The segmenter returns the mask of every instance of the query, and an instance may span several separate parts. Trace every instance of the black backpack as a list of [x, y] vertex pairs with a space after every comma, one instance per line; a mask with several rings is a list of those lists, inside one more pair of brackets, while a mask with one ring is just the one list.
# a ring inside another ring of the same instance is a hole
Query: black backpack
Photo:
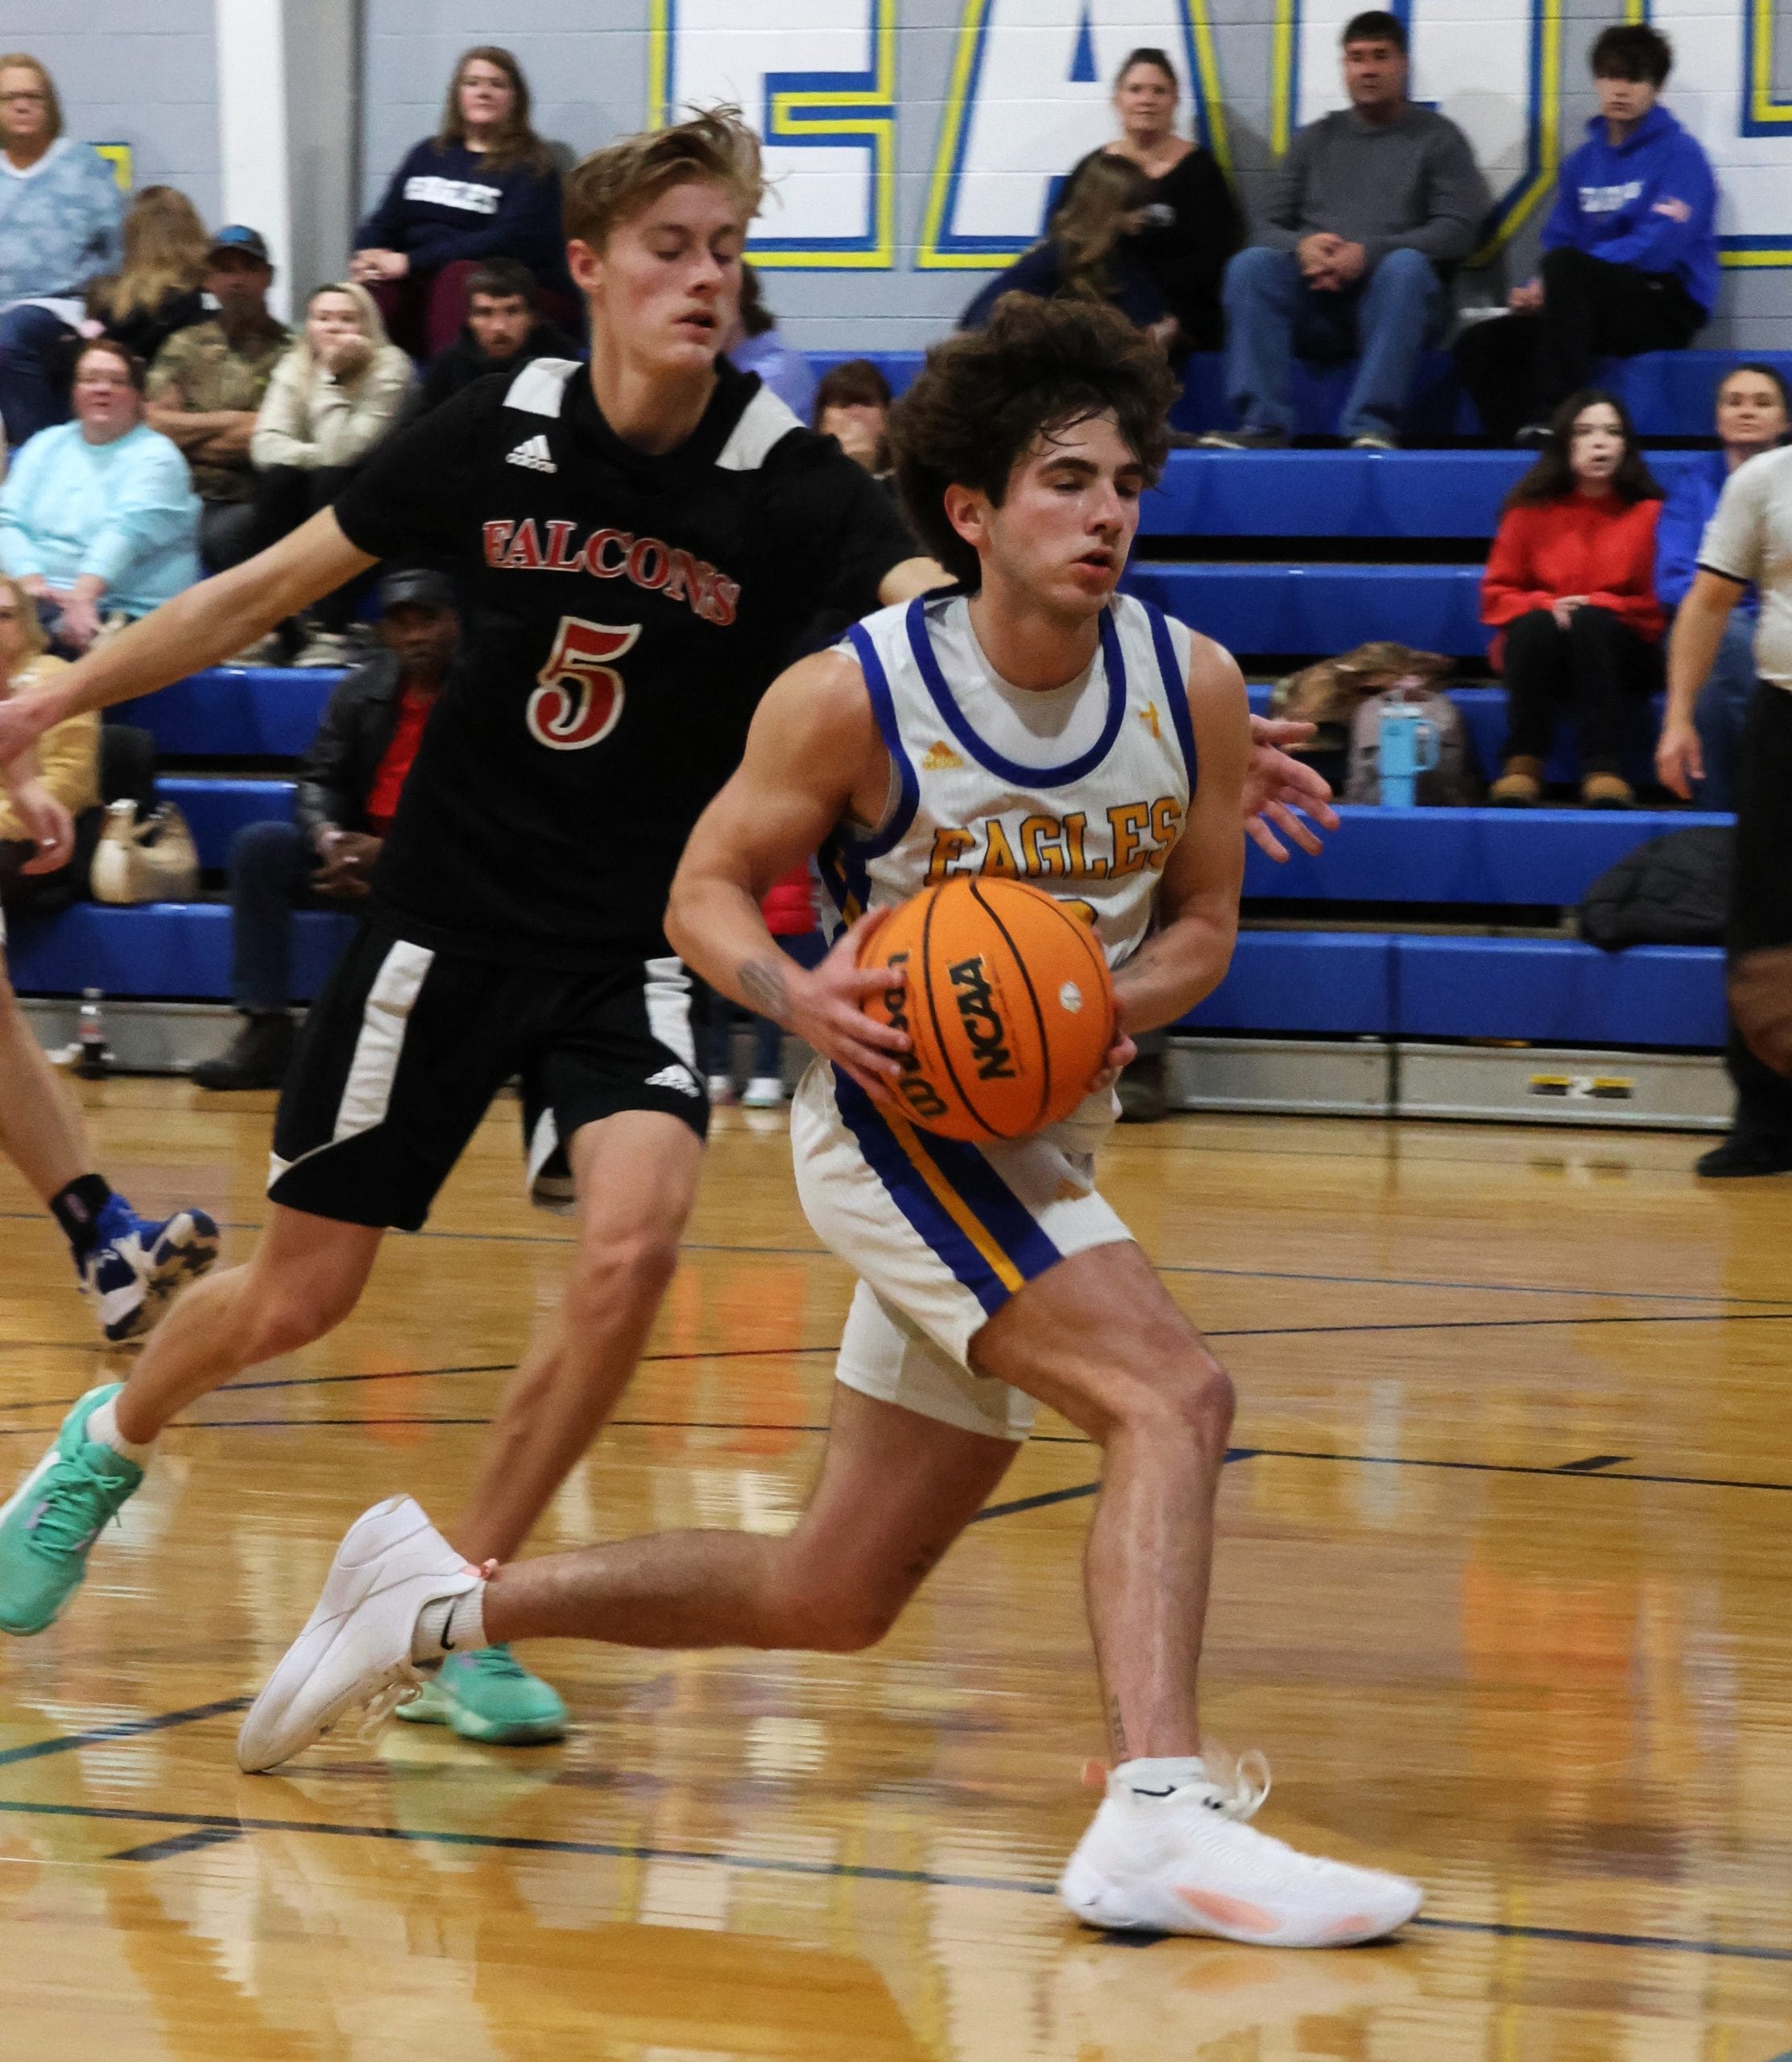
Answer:
[[1727, 920], [1734, 853], [1734, 831], [1728, 826], [1697, 826], [1662, 834], [1645, 842], [1607, 870], [1589, 888], [1579, 911], [1579, 933], [1585, 940], [1609, 951], [1641, 944], [1703, 945], [1722, 943]]

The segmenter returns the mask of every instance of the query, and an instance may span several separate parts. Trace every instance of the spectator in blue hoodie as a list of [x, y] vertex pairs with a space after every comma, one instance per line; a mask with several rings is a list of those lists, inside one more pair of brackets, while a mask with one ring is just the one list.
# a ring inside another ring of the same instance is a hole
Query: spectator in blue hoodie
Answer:
[[[1720, 449], [1697, 455], [1676, 475], [1657, 521], [1655, 587], [1660, 602], [1677, 611], [1694, 582], [1701, 542], [1728, 481], [1744, 462], [1782, 442], [1792, 426], [1792, 396], [1781, 374], [1762, 364], [1744, 364], [1728, 372], [1716, 391], [1716, 429]], [[1745, 713], [1757, 681], [1754, 652], [1759, 596], [1749, 586], [1730, 611], [1711, 669], [1695, 705], [1694, 719], [1703, 750], [1703, 769], [1696, 797], [1703, 809], [1727, 811], [1736, 808], [1740, 753]]]
[[565, 280], [559, 176], [545, 146], [532, 126], [530, 89], [515, 56], [497, 46], [479, 46], [463, 53], [449, 86], [439, 130], [411, 150], [394, 175], [379, 206], [358, 229], [349, 277], [372, 291], [392, 339], [419, 358], [431, 358], [454, 343], [466, 318], [466, 281], [478, 265], [495, 256], [524, 263], [550, 292]]
[[1590, 57], [1601, 111], [1587, 123], [1587, 140], [1561, 165], [1555, 203], [1542, 232], [1539, 276], [1512, 292], [1509, 315], [1474, 325], [1456, 345], [1457, 365], [1490, 436], [1541, 442], [1552, 412], [1567, 395], [1591, 383], [1595, 358], [1685, 348], [1708, 319], [1717, 295], [1716, 183], [1703, 149], [1657, 99], [1673, 64], [1669, 39], [1645, 23], [1608, 27], [1595, 40]]

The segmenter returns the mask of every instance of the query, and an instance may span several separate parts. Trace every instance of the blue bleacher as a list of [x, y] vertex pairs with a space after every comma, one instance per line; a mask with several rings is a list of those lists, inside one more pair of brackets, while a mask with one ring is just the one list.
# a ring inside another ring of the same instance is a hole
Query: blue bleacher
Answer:
[[238, 830], [250, 823], [268, 820], [290, 821], [295, 785], [287, 780], [161, 776], [156, 783], [159, 797], [180, 807], [194, 834], [201, 867], [208, 872], [222, 871], [227, 863], [230, 844]]
[[1393, 636], [1416, 647], [1460, 658], [1482, 658], [1488, 636], [1480, 620], [1480, 567], [1423, 565], [1350, 565], [1179, 564], [1135, 561], [1126, 577], [1127, 587], [1241, 654], [1319, 654], [1342, 652], [1364, 642]]
[[1507, 810], [1469, 808], [1346, 807], [1339, 809], [1343, 825], [1318, 859], [1293, 850], [1286, 863], [1275, 863], [1253, 845], [1248, 850], [1244, 893], [1248, 898], [1321, 901], [1568, 907], [1577, 906], [1599, 876], [1649, 838], [1695, 826], [1720, 826], [1732, 820], [1725, 816], [1681, 811], [1590, 812], [1571, 809]]
[[114, 719], [146, 728], [154, 735], [164, 759], [297, 759], [314, 736], [330, 694], [343, 675], [337, 669], [254, 667], [209, 669], [109, 712]]
[[[230, 996], [230, 911], [226, 905], [160, 903], [122, 909], [86, 903], [76, 905], [49, 922], [18, 925], [8, 949], [12, 979], [22, 994], [76, 995], [91, 986], [113, 997], [221, 1000]], [[293, 975], [297, 999], [308, 1000], [317, 992], [352, 927], [350, 918], [329, 913], [301, 913], [296, 919]]]
[[[1508, 451], [1364, 453], [1303, 450], [1275, 453], [1175, 453], [1141, 525], [1157, 551], [1221, 549], [1228, 537], [1358, 540], [1365, 562], [1272, 565], [1160, 558], [1136, 564], [1130, 584], [1239, 651], [1299, 658], [1388, 636], [1474, 662], [1484, 654], [1477, 565], [1400, 563], [1405, 540], [1464, 540], [1464, 557], [1492, 532], [1502, 498], [1529, 458]], [[1568, 938], [1326, 929], [1248, 929], [1227, 981], [1190, 1021], [1198, 1029], [1298, 1036], [1517, 1039], [1556, 1043], [1715, 1049], [1724, 1041], [1721, 956], [1715, 950], [1650, 950], [1608, 956]], [[1649, 836], [1713, 818], [1688, 813], [1349, 809], [1322, 857], [1276, 866], [1251, 848], [1245, 891], [1264, 917], [1281, 905], [1432, 908], [1440, 905], [1528, 912], [1574, 905], [1604, 868]], [[337, 673], [259, 668], [213, 669], [117, 710], [118, 718], [151, 729], [166, 761], [194, 769], [163, 776], [161, 790], [187, 812], [206, 869], [219, 871], [244, 823], [291, 817], [291, 779], [237, 770], [245, 760], [290, 766], [312, 736]], [[229, 996], [229, 910], [218, 903], [130, 910], [80, 907], [45, 926], [20, 925], [12, 955], [15, 978], [27, 992], [221, 999]], [[1702, 430], [1716, 362], [1698, 366], [1634, 362], [1625, 374], [1670, 429]], [[1498, 685], [1451, 686], [1484, 774], [1496, 770], [1504, 741], [1504, 696]], [[301, 999], [314, 992], [346, 927], [346, 918], [309, 914], [300, 919], [297, 981]], [[1639, 710], [1629, 770], [1645, 780], [1657, 707]], [[1577, 769], [1569, 732], [1550, 768], [1552, 779], [1571, 784]], [[1657, 452], [1650, 461], [1666, 481], [1685, 458]], [[899, 385], [913, 370], [913, 355], [892, 369]]]
[[[1792, 381], [1792, 352], [1698, 351], [1645, 353], [1630, 358], [1604, 361], [1595, 368], [1595, 381], [1625, 401], [1641, 435], [1647, 438], [1710, 437], [1715, 387], [1727, 372], [1742, 363], [1768, 363]], [[1422, 354], [1408, 433], [1413, 443], [1475, 434], [1480, 426], [1471, 406], [1457, 386], [1449, 353], [1439, 350]], [[1355, 369], [1351, 363], [1316, 364], [1297, 361], [1293, 386], [1297, 436], [1335, 436], [1339, 414]], [[1194, 354], [1182, 369], [1183, 392], [1171, 418], [1177, 428], [1198, 432], [1230, 424], [1233, 418], [1224, 401], [1223, 361], [1219, 353]], [[867, 357], [879, 366], [898, 394], [911, 383], [923, 361], [921, 351], [824, 352], [809, 354], [818, 371], [850, 357]]]
[[[1162, 480], [1142, 503], [1140, 535], [1148, 538], [1229, 538], [1492, 539], [1505, 493], [1533, 462], [1533, 453], [1504, 450], [1415, 451], [1392, 453], [1297, 449], [1252, 453], [1244, 465], [1236, 453], [1178, 450], [1170, 454]], [[1703, 453], [1660, 450], [1649, 453], [1649, 467], [1664, 488]]]

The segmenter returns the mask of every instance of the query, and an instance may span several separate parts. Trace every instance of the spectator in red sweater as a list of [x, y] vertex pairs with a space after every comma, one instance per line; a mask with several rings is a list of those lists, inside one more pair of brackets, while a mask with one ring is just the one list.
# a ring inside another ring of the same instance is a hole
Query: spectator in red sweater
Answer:
[[1646, 469], [1622, 404], [1601, 391], [1582, 391], [1557, 410], [1542, 455], [1509, 493], [1483, 578], [1482, 619], [1496, 631], [1489, 656], [1506, 678], [1509, 730], [1503, 771], [1488, 797], [1496, 805], [1527, 806], [1538, 802], [1558, 709], [1571, 708], [1579, 725], [1582, 801], [1594, 807], [1630, 807], [1636, 797], [1620, 771], [1620, 731], [1624, 701], [1647, 695], [1660, 685], [1665, 612], [1653, 589], [1655, 532], [1663, 492]]

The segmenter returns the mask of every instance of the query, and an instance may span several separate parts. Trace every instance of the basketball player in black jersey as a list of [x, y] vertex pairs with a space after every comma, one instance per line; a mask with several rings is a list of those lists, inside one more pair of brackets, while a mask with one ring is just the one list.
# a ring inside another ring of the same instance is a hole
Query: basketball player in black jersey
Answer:
[[[737, 311], [742, 245], [762, 195], [756, 139], [718, 113], [589, 156], [567, 180], [568, 260], [589, 304], [592, 362], [542, 361], [484, 380], [379, 450], [337, 503], [261, 557], [184, 594], [32, 697], [9, 703], [0, 760], [63, 717], [141, 694], [226, 656], [381, 557], [424, 552], [453, 565], [466, 601], [466, 658], [432, 715], [373, 880], [370, 914], [308, 1020], [276, 1119], [269, 1219], [254, 1257], [186, 1296], [123, 1386], [83, 1397], [0, 1541], [0, 1624], [47, 1625], [80, 1582], [91, 1539], [140, 1480], [159, 1432], [180, 1409], [250, 1366], [322, 1337], [354, 1308], [387, 1228], [416, 1229], [501, 1084], [522, 1076], [531, 1184], [577, 1207], [580, 1237], [561, 1306], [510, 1383], [457, 1542], [473, 1561], [511, 1557], [622, 1392], [671, 1275], [697, 1179], [707, 1109], [688, 1033], [686, 979], [660, 928], [673, 872], [696, 818], [738, 762], [756, 702], [817, 614], [844, 621], [940, 582], [870, 476], [718, 354]], [[499, 1653], [463, 1659], [427, 1714], [486, 1740], [553, 1737], [565, 1722], [559, 1699]]]

